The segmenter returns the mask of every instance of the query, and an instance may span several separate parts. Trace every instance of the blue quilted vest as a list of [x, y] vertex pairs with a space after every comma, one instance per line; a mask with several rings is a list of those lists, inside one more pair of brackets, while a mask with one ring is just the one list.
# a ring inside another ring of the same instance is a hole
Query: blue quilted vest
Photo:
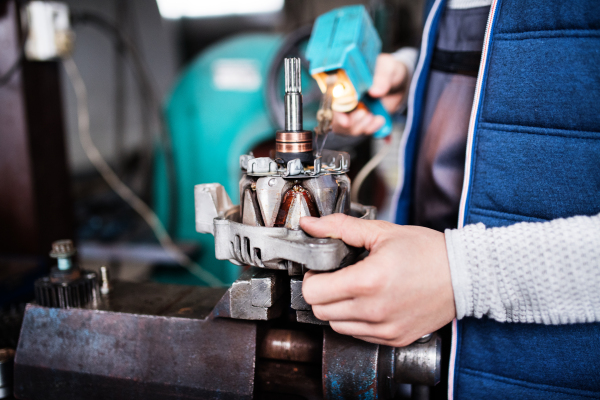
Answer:
[[[522, 221], [544, 221], [577, 215], [594, 215], [600, 213], [600, 0], [494, 0], [491, 8], [469, 130], [465, 176], [458, 226], [481, 222], [489, 227], [510, 225]], [[449, 399], [579, 399], [600, 398], [600, 323], [553, 326], [530, 324], [501, 323], [487, 319], [466, 318], [454, 323], [449, 380]], [[408, 222], [418, 132], [432, 51], [435, 45], [437, 25], [445, 5], [445, 0], [434, 0], [431, 5], [425, 26], [420, 56], [409, 95], [409, 114], [402, 144], [404, 177], [397, 192], [396, 222], [403, 225]]]

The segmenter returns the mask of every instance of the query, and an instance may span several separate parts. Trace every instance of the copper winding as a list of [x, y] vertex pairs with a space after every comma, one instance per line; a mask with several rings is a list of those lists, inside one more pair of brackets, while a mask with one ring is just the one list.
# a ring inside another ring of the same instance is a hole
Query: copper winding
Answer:
[[286, 143], [282, 143], [276, 142], [276, 151], [282, 153], [295, 153], [308, 152], [312, 152], [312, 140], [311, 142], [306, 142]]
[[311, 216], [315, 217], [319, 217], [319, 213], [312, 195], [303, 186], [296, 184], [284, 194], [281, 204], [274, 226], [277, 227], [281, 227], [285, 226], [289, 211], [294, 201], [301, 201], [302, 197], [305, 200]]
[[291, 132], [287, 132], [276, 132], [276, 141], [279, 142], [289, 143], [292, 142], [308, 142], [308, 141], [312, 142], [312, 131]]

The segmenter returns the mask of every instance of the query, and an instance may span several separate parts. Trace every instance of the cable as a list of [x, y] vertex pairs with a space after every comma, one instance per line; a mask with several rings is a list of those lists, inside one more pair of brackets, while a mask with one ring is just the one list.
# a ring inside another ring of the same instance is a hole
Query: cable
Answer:
[[92, 140], [89, 123], [89, 115], [87, 89], [76, 64], [71, 57], [62, 61], [69, 80], [76, 94], [79, 138], [83, 148], [88, 158], [112, 189], [125, 201], [148, 223], [162, 246], [176, 261], [186, 268], [193, 274], [211, 286], [224, 286], [224, 283], [212, 274], [201, 267], [180, 250], [174, 243], [158, 217], [147, 204], [142, 200], [127, 186], [121, 180], [103, 158]]
[[142, 103], [145, 103], [149, 110], [155, 110], [158, 120], [161, 145], [164, 152], [167, 176], [168, 180], [170, 199], [169, 216], [168, 218], [170, 230], [173, 231], [177, 220], [177, 204], [178, 192], [176, 174], [173, 155], [171, 137], [165, 120], [164, 119], [159, 98], [151, 81], [149, 71], [144, 62], [137, 48], [124, 32], [119, 29], [116, 25], [101, 15], [87, 12], [73, 12], [71, 18], [73, 25], [89, 23], [103, 31], [109, 33], [130, 55], [132, 62], [133, 71], [141, 91], [140, 95]]
[[365, 180], [368, 176], [385, 158], [391, 149], [392, 147], [386, 137], [386, 142], [381, 148], [364, 166], [359, 172], [354, 180], [351, 191], [351, 202], [358, 202], [358, 197], [361, 187]]
[[7, 84], [11, 80], [14, 75], [19, 69], [20, 68], [25, 57], [24, 58], [24, 53], [25, 52], [21, 51], [18, 58], [17, 59], [13, 64], [7, 71], [6, 73], [1, 76], [0, 77], [0, 87], [1, 87]]

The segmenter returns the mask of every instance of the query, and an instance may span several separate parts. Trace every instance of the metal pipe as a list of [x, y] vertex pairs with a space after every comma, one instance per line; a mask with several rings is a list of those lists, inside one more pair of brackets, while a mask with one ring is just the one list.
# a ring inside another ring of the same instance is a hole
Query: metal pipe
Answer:
[[285, 58], [285, 131], [303, 131], [303, 126], [302, 104], [301, 83], [301, 66], [299, 58]]
[[441, 361], [441, 338], [437, 332], [431, 335], [427, 335], [408, 346], [395, 349], [395, 364], [394, 381], [401, 383], [406, 383], [429, 386], [434, 386], [440, 381]]
[[[261, 360], [257, 360], [255, 376], [255, 392], [258, 398], [275, 398], [279, 399], [284, 398], [302, 398], [308, 400], [323, 400], [321, 370], [320, 365], [318, 366], [300, 363], [266, 360]], [[267, 393], [271, 395], [270, 397], [262, 397]]]
[[322, 357], [322, 338], [318, 335], [310, 334], [309, 332], [279, 329], [270, 329], [265, 333], [258, 350], [258, 357], [267, 358], [277, 360], [303, 362], [320, 364]]

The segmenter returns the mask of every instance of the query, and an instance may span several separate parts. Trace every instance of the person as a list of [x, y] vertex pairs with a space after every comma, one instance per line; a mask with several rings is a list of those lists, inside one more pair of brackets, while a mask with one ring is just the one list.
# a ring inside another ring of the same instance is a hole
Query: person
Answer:
[[[414, 71], [405, 54], [379, 56], [370, 95], [381, 98], [388, 110], [396, 111], [407, 98], [408, 118], [401, 145], [400, 170], [402, 174], [396, 195], [397, 209], [394, 224], [382, 221], [366, 221], [339, 214], [319, 218], [303, 217], [299, 224], [311, 236], [339, 238], [351, 246], [365, 247], [370, 255], [356, 264], [331, 273], [306, 273], [302, 292], [317, 318], [328, 321], [334, 330], [369, 342], [402, 347], [451, 322], [453, 330], [448, 381], [448, 398], [570, 399], [600, 398], [600, 114], [597, 109], [600, 102], [600, 3], [592, 0], [561, 1], [551, 0], [437, 0], [429, 2], [419, 58]], [[362, 109], [348, 114], [335, 113], [334, 131], [353, 135], [374, 133], [384, 122]]]

